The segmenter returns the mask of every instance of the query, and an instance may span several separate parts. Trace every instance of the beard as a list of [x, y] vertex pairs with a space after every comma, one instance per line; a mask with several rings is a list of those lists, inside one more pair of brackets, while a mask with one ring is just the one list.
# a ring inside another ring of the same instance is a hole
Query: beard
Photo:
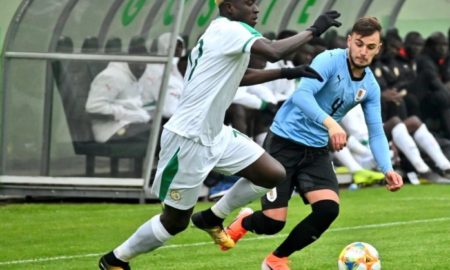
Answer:
[[360, 69], [364, 69], [370, 65], [370, 63], [369, 63], [365, 65], [357, 64], [354, 60], [352, 55], [351, 54], [350, 52], [350, 56], [349, 58], [353, 67]]

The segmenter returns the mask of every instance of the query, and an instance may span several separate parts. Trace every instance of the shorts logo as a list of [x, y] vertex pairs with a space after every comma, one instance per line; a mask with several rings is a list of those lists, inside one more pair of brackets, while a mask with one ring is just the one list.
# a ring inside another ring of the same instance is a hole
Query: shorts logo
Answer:
[[365, 97], [366, 91], [366, 90], [361, 88], [359, 89], [358, 89], [356, 94], [355, 97], [355, 102], [359, 102]]
[[175, 201], [179, 201], [181, 199], [181, 195], [179, 191], [177, 190], [170, 190], [170, 191], [169, 195], [171, 199]]
[[273, 189], [268, 192], [267, 192], [266, 196], [268, 200], [268, 201], [273, 202], [277, 199], [277, 192], [276, 188], [273, 188]]

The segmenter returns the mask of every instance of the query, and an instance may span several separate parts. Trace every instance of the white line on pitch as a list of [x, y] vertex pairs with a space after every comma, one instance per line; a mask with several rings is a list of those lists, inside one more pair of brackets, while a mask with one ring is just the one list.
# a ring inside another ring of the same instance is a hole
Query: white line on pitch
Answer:
[[[439, 222], [450, 221], [450, 217], [443, 217], [439, 218], [418, 220], [403, 221], [386, 223], [376, 224], [370, 224], [357, 226], [347, 227], [333, 228], [328, 230], [328, 232], [336, 232], [352, 230], [365, 229], [379, 228], [384, 227], [391, 227], [395, 226], [417, 224], [422, 223]], [[47, 257], [41, 258], [7, 261], [0, 262], [0, 265], [7, 265], [24, 264], [44, 262], [56, 261], [77, 259], [79, 258], [98, 257], [105, 253], [89, 253], [91, 254], [86, 254], [66, 256]], [[183, 244], [176, 244], [164, 246], [159, 249], [167, 249], [188, 247], [208, 245], [211, 245], [211, 242], [197, 242], [199, 243]], [[259, 236], [251, 238], [242, 239], [241, 241], [252, 241], [270, 238], [279, 238], [287, 236], [287, 234], [279, 234], [271, 236]]]

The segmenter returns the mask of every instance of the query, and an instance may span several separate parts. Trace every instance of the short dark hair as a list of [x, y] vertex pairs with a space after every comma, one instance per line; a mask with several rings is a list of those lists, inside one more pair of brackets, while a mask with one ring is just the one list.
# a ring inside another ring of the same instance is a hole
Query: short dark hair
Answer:
[[382, 28], [377, 18], [369, 16], [365, 16], [358, 19], [353, 26], [351, 33], [355, 33], [360, 35], [364, 37], [369, 36], [376, 32], [380, 32], [381, 33]]

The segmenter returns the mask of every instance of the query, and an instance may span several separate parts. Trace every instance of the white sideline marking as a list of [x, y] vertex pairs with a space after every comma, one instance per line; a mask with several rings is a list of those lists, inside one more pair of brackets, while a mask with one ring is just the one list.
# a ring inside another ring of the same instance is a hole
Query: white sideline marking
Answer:
[[[437, 222], [441, 222], [450, 221], [450, 217], [443, 217], [439, 218], [418, 220], [403, 221], [386, 223], [376, 224], [370, 224], [357, 226], [336, 228], [329, 229], [328, 232], [336, 232], [352, 230], [365, 229], [379, 228], [384, 227], [390, 227], [404, 225], [408, 225], [422, 223]], [[6, 261], [0, 262], [0, 265], [12, 265], [45, 262], [66, 260], [70, 260], [79, 258], [98, 257], [105, 253], [89, 253], [91, 254], [86, 254], [66, 256], [47, 257], [31, 259], [21, 260]], [[159, 249], [179, 248], [197, 246], [210, 245], [213, 243], [209, 242], [201, 242], [189, 244], [177, 244], [164, 246]], [[243, 241], [249, 241], [260, 240], [270, 238], [279, 238], [287, 236], [287, 234], [279, 234], [271, 236], [261, 236], [240, 240]]]

